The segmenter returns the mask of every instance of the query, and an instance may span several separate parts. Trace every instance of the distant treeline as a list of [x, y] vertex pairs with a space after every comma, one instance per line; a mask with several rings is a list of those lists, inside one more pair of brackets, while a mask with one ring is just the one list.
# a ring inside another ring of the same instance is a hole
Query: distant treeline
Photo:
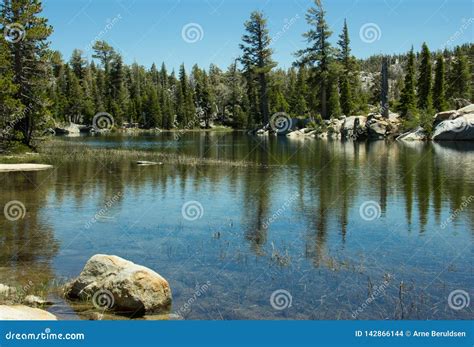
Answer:
[[295, 66], [287, 70], [279, 69], [272, 58], [272, 37], [263, 13], [253, 12], [248, 21], [244, 23], [240, 57], [231, 63], [225, 71], [212, 64], [207, 70], [196, 65], [188, 72], [182, 64], [178, 72], [168, 71], [165, 65], [146, 67], [136, 64], [124, 65], [121, 54], [105, 41], [98, 41], [93, 46], [93, 61], [86, 61], [83, 51], [73, 50], [70, 62], [64, 62], [59, 52], [50, 51], [47, 39], [53, 30], [41, 16], [41, 0], [7, 1], [1, 5], [1, 19], [3, 36], [0, 40], [0, 111], [4, 140], [19, 140], [30, 146], [35, 134], [57, 122], [70, 122], [90, 124], [97, 113], [106, 112], [113, 116], [115, 127], [126, 123], [135, 124], [143, 128], [198, 128], [215, 122], [240, 129], [247, 129], [267, 124], [274, 113], [284, 112], [293, 117], [320, 119], [368, 113], [370, 105], [381, 106], [381, 77], [382, 59], [388, 60], [389, 107], [415, 123], [423, 123], [422, 115], [454, 107], [454, 98], [473, 99], [474, 45], [469, 44], [433, 53], [424, 44], [420, 52], [387, 57], [381, 55], [359, 60], [352, 55], [348, 25], [345, 21], [336, 45], [330, 44], [332, 33], [325, 19], [325, 11], [317, 0], [307, 14], [308, 31], [303, 34], [308, 47], [295, 53]]

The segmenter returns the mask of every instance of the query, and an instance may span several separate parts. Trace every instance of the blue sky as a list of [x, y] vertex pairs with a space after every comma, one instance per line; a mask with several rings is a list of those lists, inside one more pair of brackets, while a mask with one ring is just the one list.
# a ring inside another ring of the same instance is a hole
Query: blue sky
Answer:
[[[69, 59], [71, 53], [74, 48], [82, 49], [90, 57], [89, 43], [98, 37], [107, 41], [122, 53], [127, 63], [137, 62], [148, 67], [154, 62], [160, 65], [163, 60], [170, 69], [177, 68], [183, 61], [188, 68], [196, 63], [206, 68], [212, 62], [225, 69], [240, 52], [238, 47], [243, 31], [243, 24], [253, 10], [262, 10], [268, 18], [270, 32], [274, 40], [274, 58], [282, 68], [289, 67], [294, 60], [293, 53], [306, 45], [301, 35], [308, 27], [304, 18], [307, 8], [313, 4], [313, 0], [96, 0], [44, 0], [44, 14], [55, 28], [51, 39], [53, 48], [61, 51], [65, 59]], [[365, 57], [379, 53], [396, 53], [408, 51], [413, 43], [417, 50], [425, 40], [431, 49], [440, 49], [446, 45], [451, 46], [474, 41], [474, 0], [323, 0], [329, 25], [334, 33], [331, 41], [336, 42], [345, 18], [348, 22], [352, 43], [353, 54], [358, 57]], [[187, 35], [183, 40], [183, 29], [190, 28]]]

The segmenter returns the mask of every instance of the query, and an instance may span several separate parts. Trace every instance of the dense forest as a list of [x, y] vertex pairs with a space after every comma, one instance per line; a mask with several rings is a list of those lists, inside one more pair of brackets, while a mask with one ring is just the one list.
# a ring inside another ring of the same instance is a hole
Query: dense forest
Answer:
[[[242, 28], [241, 56], [223, 70], [214, 65], [204, 68], [196, 65], [188, 72], [182, 64], [178, 71], [169, 71], [164, 64], [145, 67], [138, 64], [126, 65], [119, 52], [105, 41], [97, 41], [93, 47], [93, 61], [88, 61], [80, 50], [74, 50], [69, 61], [64, 61], [60, 53], [50, 49], [48, 39], [53, 29], [41, 15], [42, 5], [40, 0], [4, 0], [0, 10], [3, 35], [0, 39], [0, 111], [3, 142], [20, 141], [29, 146], [33, 145], [33, 139], [55, 124], [66, 123], [91, 124], [95, 115], [102, 112], [112, 115], [115, 128], [131, 125], [147, 129], [190, 129], [220, 124], [239, 129], [250, 129], [267, 124], [272, 114], [283, 111], [292, 117], [309, 118], [315, 123], [334, 117], [364, 114], [386, 108], [399, 112], [409, 123], [423, 124], [425, 116], [432, 117], [436, 112], [456, 107], [456, 99], [474, 100], [474, 45], [470, 44], [432, 52], [425, 43], [418, 54], [413, 49], [405, 54], [386, 56], [379, 55], [362, 60], [355, 58], [351, 52], [349, 23], [345, 21], [342, 28], [329, 28], [324, 11], [319, 1], [306, 13], [308, 31], [302, 34], [308, 47], [295, 53], [294, 66], [286, 70], [280, 68], [272, 58], [272, 38], [263, 12], [253, 12]], [[384, 62], [388, 81], [382, 79]], [[332, 29], [340, 29], [340, 35], [335, 38]], [[383, 93], [385, 83], [389, 90]]]

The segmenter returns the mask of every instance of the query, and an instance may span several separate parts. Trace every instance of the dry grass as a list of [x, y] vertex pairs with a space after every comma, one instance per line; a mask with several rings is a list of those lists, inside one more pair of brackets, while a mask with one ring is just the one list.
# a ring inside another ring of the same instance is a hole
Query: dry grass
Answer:
[[159, 162], [167, 164], [200, 166], [198, 165], [213, 165], [233, 167], [242, 167], [257, 166], [259, 164], [245, 161], [235, 161], [201, 158], [171, 153], [165, 153], [153, 151], [124, 149], [92, 148], [82, 144], [61, 142], [52, 140], [42, 145], [39, 149], [40, 154], [39, 159], [46, 163], [53, 163], [73, 161], [78, 162], [92, 162], [99, 161], [104, 164], [113, 163], [121, 161], [146, 161]]

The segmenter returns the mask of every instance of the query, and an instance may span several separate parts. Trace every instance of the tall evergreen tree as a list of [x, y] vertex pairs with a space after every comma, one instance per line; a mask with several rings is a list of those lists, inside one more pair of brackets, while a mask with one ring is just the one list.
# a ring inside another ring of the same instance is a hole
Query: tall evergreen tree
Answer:
[[117, 53], [115, 53], [110, 63], [109, 87], [108, 102], [107, 101], [109, 111], [113, 116], [116, 124], [122, 124], [124, 114], [127, 109], [128, 95], [128, 91], [125, 87], [125, 74], [124, 67], [121, 55]]
[[433, 88], [433, 104], [436, 111], [439, 112], [443, 111], [447, 109], [446, 93], [445, 86], [446, 82], [445, 81], [445, 69], [444, 58], [440, 53], [436, 60], [435, 72], [435, 76]]
[[10, 54], [13, 65], [13, 82], [17, 86], [16, 99], [20, 101], [23, 106], [23, 116], [15, 125], [15, 129], [22, 133], [21, 140], [26, 146], [33, 146], [32, 142], [35, 131], [40, 127], [40, 123], [45, 122], [45, 117], [48, 113], [47, 102], [47, 91], [45, 87], [45, 82], [48, 77], [49, 53], [47, 40], [52, 31], [45, 18], [39, 16], [42, 11], [42, 5], [40, 0], [26, 0], [18, 1], [4, 0], [1, 9], [1, 18], [4, 25], [15, 23], [21, 24], [24, 29], [24, 37], [19, 40], [14, 40], [8, 44]]
[[105, 41], [98, 41], [93, 45], [94, 55], [93, 53], [93, 58], [99, 59], [101, 63], [105, 70], [106, 74], [109, 72], [110, 65], [113, 59], [115, 52], [113, 48]]
[[20, 101], [15, 97], [19, 87], [13, 82], [14, 76], [9, 48], [8, 49], [8, 44], [3, 35], [0, 38], [0, 130], [0, 141], [5, 143], [14, 137], [13, 125], [22, 118], [22, 113], [23, 107]]
[[432, 73], [431, 58], [431, 54], [427, 45], [424, 42], [422, 46], [421, 57], [421, 61], [419, 69], [418, 81], [417, 86], [418, 108], [421, 110], [425, 110], [431, 107], [432, 103]]
[[471, 95], [471, 76], [468, 61], [466, 56], [460, 46], [455, 49], [453, 60], [451, 64], [448, 91], [448, 98], [459, 98], [470, 99]]
[[177, 97], [177, 109], [178, 123], [183, 127], [192, 127], [195, 125], [193, 123], [195, 115], [195, 109], [193, 99], [193, 95], [192, 91], [185, 69], [184, 64], [180, 65], [179, 78], [179, 85]]
[[254, 76], [258, 77], [259, 93], [260, 118], [258, 121], [268, 125], [269, 119], [268, 84], [267, 75], [275, 65], [272, 59], [272, 49], [270, 48], [271, 40], [267, 26], [267, 21], [261, 12], [256, 11], [251, 14], [250, 19], [245, 24], [246, 33], [242, 38], [243, 43], [240, 46], [243, 52], [241, 61], [249, 77], [248, 81], [251, 82]]
[[82, 53], [79, 49], [74, 49], [71, 56], [70, 61], [70, 65], [77, 78], [81, 80], [84, 78], [84, 71], [87, 63], [85, 59], [83, 58]]
[[406, 65], [405, 72], [404, 85], [401, 94], [399, 108], [401, 115], [406, 117], [410, 114], [415, 116], [417, 112], [416, 106], [415, 83], [415, 56], [413, 46], [408, 55], [408, 59]]
[[302, 35], [307, 41], [310, 46], [295, 53], [299, 60], [297, 64], [302, 65], [306, 65], [310, 67], [313, 73], [313, 84], [317, 89], [319, 96], [321, 116], [326, 119], [329, 117], [327, 104], [328, 102], [328, 86], [333, 87], [329, 85], [330, 71], [329, 66], [333, 56], [331, 45], [328, 40], [332, 33], [327, 25], [325, 17], [325, 12], [321, 4], [320, 0], [315, 0], [315, 7], [311, 7], [306, 14], [306, 21], [311, 26], [310, 30]]
[[354, 78], [358, 78], [358, 76], [354, 76], [354, 67], [355, 63], [351, 54], [349, 33], [347, 23], [345, 19], [344, 22], [343, 31], [339, 37], [338, 46], [339, 44], [338, 60], [343, 67], [340, 79], [340, 97], [341, 109], [344, 114], [348, 116], [352, 114], [355, 108], [353, 96], [354, 96], [354, 83], [350, 83]]

